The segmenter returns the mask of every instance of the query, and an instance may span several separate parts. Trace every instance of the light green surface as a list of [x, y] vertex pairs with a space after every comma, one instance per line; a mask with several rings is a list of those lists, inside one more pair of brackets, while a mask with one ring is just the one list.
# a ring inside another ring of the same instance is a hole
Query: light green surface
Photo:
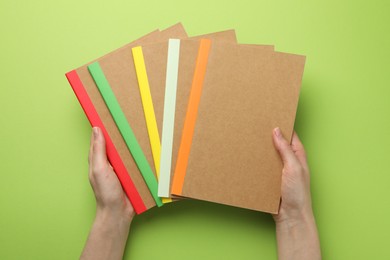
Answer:
[[[278, 50], [306, 54], [307, 60], [297, 118], [296, 127], [307, 149], [312, 173], [313, 202], [319, 229], [324, 259], [390, 259], [389, 243], [390, 239], [390, 172], [389, 168], [390, 154], [390, 1], [378, 1], [252, 1], [128, 1], [10, 1], [0, 0], [0, 76], [1, 82], [0, 109], [0, 259], [76, 259], [81, 251], [93, 219], [95, 207], [93, 195], [87, 179], [87, 155], [89, 146], [90, 126], [63, 74], [158, 27], [164, 28], [181, 20], [191, 35], [235, 28], [240, 42], [274, 44]], [[125, 259], [238, 259], [276, 259], [274, 224], [271, 217], [264, 214], [208, 203], [187, 201], [156, 208], [134, 219], [130, 235]]]

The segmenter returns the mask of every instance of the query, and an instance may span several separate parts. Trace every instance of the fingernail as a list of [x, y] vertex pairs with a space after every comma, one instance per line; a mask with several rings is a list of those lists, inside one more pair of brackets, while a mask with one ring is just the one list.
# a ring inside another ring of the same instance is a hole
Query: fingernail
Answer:
[[98, 128], [96, 126], [95, 128], [94, 126], [93, 131], [94, 138], [97, 138], [99, 134]]
[[282, 136], [281, 131], [279, 127], [278, 127], [274, 129], [274, 134], [275, 132], [276, 137], [280, 138]]

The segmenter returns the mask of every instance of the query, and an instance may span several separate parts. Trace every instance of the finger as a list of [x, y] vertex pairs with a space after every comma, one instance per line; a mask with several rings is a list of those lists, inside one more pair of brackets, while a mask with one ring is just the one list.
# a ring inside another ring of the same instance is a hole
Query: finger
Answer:
[[94, 182], [93, 178], [92, 169], [92, 163], [93, 153], [93, 149], [94, 139], [93, 132], [92, 130], [90, 141], [90, 147], [88, 157], [89, 168], [88, 175], [89, 179], [92, 185], [93, 181]]
[[307, 169], [307, 159], [305, 150], [303, 145], [298, 136], [296, 132], [294, 131], [292, 138], [292, 142], [291, 147], [297, 158], [300, 161], [301, 165]]
[[274, 129], [273, 134], [273, 139], [275, 147], [279, 153], [284, 165], [293, 165], [297, 163], [298, 163], [298, 161], [289, 143], [283, 136], [279, 127], [278, 127]]
[[92, 167], [94, 171], [99, 171], [103, 170], [107, 167], [108, 163], [106, 153], [106, 146], [104, 137], [102, 132], [99, 127], [94, 127], [93, 130], [93, 138], [92, 157], [91, 159], [92, 163]]
[[94, 138], [93, 133], [92, 131], [90, 141], [90, 145], [88, 157], [88, 162], [91, 167], [92, 164], [93, 148], [93, 146]]

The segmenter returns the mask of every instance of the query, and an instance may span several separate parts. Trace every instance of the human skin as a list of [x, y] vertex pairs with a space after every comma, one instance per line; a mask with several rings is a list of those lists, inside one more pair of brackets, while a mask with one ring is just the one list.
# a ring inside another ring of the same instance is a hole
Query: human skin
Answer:
[[284, 166], [282, 172], [281, 202], [279, 214], [273, 216], [276, 226], [276, 233], [278, 248], [278, 260], [293, 260], [297, 259], [302, 260], [312, 260], [321, 259], [321, 255], [319, 238], [312, 207], [310, 187], [310, 174], [305, 151], [303, 146], [296, 133], [293, 133], [291, 144], [284, 138], [279, 128], [275, 128], [273, 132], [273, 139], [275, 148], [279, 153]]
[[[283, 260], [287, 259], [292, 260], [298, 259], [303, 260], [309, 259], [314, 260], [321, 259], [320, 247], [316, 225], [312, 209], [310, 189], [310, 176], [304, 147], [294, 131], [291, 144], [284, 138], [279, 128], [273, 130], [273, 140], [276, 149], [279, 153], [284, 166], [282, 173], [281, 201], [279, 214], [273, 216], [275, 221], [278, 250], [278, 259]], [[85, 246], [80, 259], [122, 259], [131, 223], [134, 216], [134, 211], [132, 206], [123, 191], [120, 183], [107, 159], [104, 136], [99, 128], [93, 127], [89, 157], [89, 179], [96, 198], [96, 216]]]
[[105, 259], [122, 259], [128, 236], [131, 222], [134, 216], [134, 210], [125, 194], [117, 177], [107, 159], [105, 145], [105, 140], [101, 129], [94, 127], [91, 139], [91, 144], [89, 154], [89, 179], [95, 195], [96, 201], [96, 216], [80, 259], [92, 259], [96, 260]]

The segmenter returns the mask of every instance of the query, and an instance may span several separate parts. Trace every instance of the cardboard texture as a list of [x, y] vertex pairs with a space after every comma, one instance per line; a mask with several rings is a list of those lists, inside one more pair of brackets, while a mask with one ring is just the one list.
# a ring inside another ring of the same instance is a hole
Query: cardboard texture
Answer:
[[157, 206], [162, 206], [162, 202], [157, 193], [157, 187], [158, 189], [157, 181], [150, 166], [147, 161], [145, 156], [136, 138], [132, 129], [128, 123], [124, 114], [106, 78], [98, 62], [95, 62], [88, 66], [88, 70], [89, 70], [106, 104], [109, 109], [112, 116], [128, 148], [132, 154], [133, 158], [139, 169], [155, 201]]
[[181, 195], [189, 155], [192, 142], [193, 133], [197, 116], [199, 104], [203, 86], [203, 82], [206, 72], [209, 54], [211, 46], [211, 40], [205, 39], [201, 39], [197, 56], [195, 68], [187, 110], [184, 125], [183, 127], [181, 140], [175, 170], [174, 180], [172, 188], [172, 193], [176, 195]]
[[[188, 155], [184, 152], [182, 157], [183, 161], [178, 161], [174, 178], [172, 194], [192, 198], [271, 213], [278, 213], [280, 197], [282, 164], [272, 144], [272, 130], [278, 125], [286, 136], [291, 136], [294, 123], [305, 60], [304, 56], [274, 52], [266, 49], [235, 45], [218, 42], [212, 42], [205, 76], [202, 86], [198, 85], [195, 78], [192, 86], [191, 95], [187, 110], [194, 109], [199, 98], [195, 127], [186, 133], [186, 124], [182, 135], [187, 135], [192, 141]], [[206, 57], [208, 53], [200, 53], [199, 60]], [[181, 145], [187, 146], [183, 137]], [[200, 68], [205, 65], [198, 61]], [[187, 117], [191, 117], [191, 112], [187, 112]], [[202, 93], [196, 93], [200, 88]]]
[[161, 154], [160, 136], [158, 132], [157, 124], [149, 85], [148, 76], [146, 70], [143, 53], [142, 47], [139, 46], [132, 49], [134, 63], [136, 71], [139, 89], [141, 97], [145, 119], [149, 137], [157, 177], [159, 178], [160, 152]]
[[[187, 110], [188, 104], [193, 78], [199, 46], [199, 42], [192, 41], [186, 40], [181, 40], [180, 51], [179, 69], [178, 76], [177, 96], [176, 100], [174, 132], [172, 152], [172, 160], [170, 182], [168, 183], [172, 183], [178, 156], [180, 144], [182, 137], [182, 133]], [[263, 49], [273, 51], [273, 46], [259, 45], [254, 47], [258, 49]]]
[[[160, 157], [161, 151], [161, 146], [160, 137], [157, 126], [151, 94], [147, 75], [145, 65], [142, 49], [143, 48], [139, 46], [132, 49], [134, 63], [136, 71], [141, 98], [148, 132], [152, 153], [154, 161], [155, 170], [158, 180], [159, 178]], [[153, 191], [154, 196], [158, 196], [158, 187], [157, 182]], [[163, 203], [168, 203], [173, 200], [164, 197]]]
[[[285, 135], [291, 138], [305, 60], [305, 56], [274, 52], [273, 46], [237, 44], [234, 30], [187, 38], [187, 34], [180, 23], [162, 31], [154, 31], [96, 60], [66, 74], [69, 81], [92, 126], [100, 126], [107, 141], [107, 156], [138, 215], [156, 205], [161, 206], [163, 198], [164, 203], [170, 202], [171, 198], [192, 198], [277, 214], [280, 200], [281, 163], [272, 143], [272, 129], [279, 126]], [[158, 184], [157, 177], [163, 178]]]
[[[150, 91], [149, 80], [144, 59], [143, 50], [141, 46], [137, 46], [132, 49], [134, 63], [138, 81], [144, 113], [145, 114], [146, 124], [148, 131], [157, 177], [159, 177], [159, 171], [161, 148], [161, 140], [160, 142], [161, 131], [158, 130], [153, 102]], [[229, 30], [227, 31], [219, 32], [191, 37], [191, 39], [209, 38], [218, 39], [231, 42], [236, 42], [235, 30]], [[150, 59], [157, 71], [164, 73], [164, 77], [165, 79], [166, 57], [167, 51], [164, 45], [164, 49], [154, 52], [154, 56]], [[158, 84], [163, 83], [161, 76], [156, 78]], [[156, 110], [160, 112], [161, 110]]]
[[[143, 153], [137, 153], [137, 158], [136, 162], [139, 162], [138, 167], [142, 175], [148, 179], [151, 179], [151, 174], [155, 174], [154, 178], [157, 182], [155, 167], [149, 140], [145, 118], [142, 112], [143, 111], [143, 107], [138, 86], [136, 71], [133, 60], [132, 48], [137, 45], [132, 45], [131, 48], [127, 48], [117, 52], [113, 55], [109, 55], [99, 60], [100, 66], [108, 82], [124, 115], [128, 125], [132, 128], [134, 135]], [[164, 41], [172, 37], [185, 38], [188, 36], [180, 24], [161, 32], [158, 38], [152, 40], [149, 42]], [[157, 186], [153, 184], [148, 186], [156, 202], [157, 199]], [[142, 157], [146, 157], [148, 164], [145, 164]], [[127, 147], [132, 151], [129, 146]]]
[[108, 159], [111, 164], [115, 166], [115, 171], [120, 181], [125, 192], [133, 206], [137, 214], [144, 212], [146, 208], [132, 180], [129, 175], [125, 166], [112, 141], [105, 128], [105, 127], [91, 101], [76, 71], [72, 71], [68, 73], [67, 72], [66, 76], [74, 91], [80, 103], [92, 126], [96, 126], [100, 128], [104, 135], [106, 142], [106, 151]]
[[[169, 102], [164, 102], [166, 87], [165, 88], [166, 80], [168, 52], [168, 41], [158, 43], [146, 44], [141, 47], [137, 47], [139, 53], [142, 51], [142, 61], [145, 65], [147, 76], [147, 83], [144, 76], [139, 81], [139, 85], [150, 89], [156, 124], [153, 123], [154, 127], [157, 125], [159, 135], [163, 140], [162, 131], [163, 133], [162, 126], [167, 123], [165, 117], [163, 120], [163, 115], [165, 111], [164, 105], [167, 106], [172, 106], [172, 100]], [[160, 156], [165, 156], [166, 159], [161, 160], [162, 166], [165, 166], [164, 171], [161, 175], [163, 179], [159, 178], [159, 190], [162, 189], [166, 191], [158, 195], [162, 197], [169, 197], [170, 195], [169, 185], [171, 177], [170, 173], [172, 152], [169, 152], [173, 149], [167, 150], [168, 154], [161, 155], [161, 148], [158, 147], [155, 160], [160, 163]], [[227, 42], [236, 43], [236, 37], [234, 29], [225, 31], [202, 35], [189, 38], [198, 42], [200, 38], [205, 38]], [[154, 136], [149, 135], [152, 148], [155, 145], [159, 147], [161, 142], [152, 141], [158, 139]], [[183, 60], [195, 63], [195, 56], [191, 57], [192, 56], [187, 57], [187, 53], [183, 53]], [[192, 78], [193, 71], [188, 71], [188, 75]], [[144, 115], [147, 119], [151, 120], [150, 116]], [[156, 167], [156, 171], [158, 172], [161, 170]], [[173, 135], [171, 130], [169, 134]], [[157, 129], [153, 132], [156, 133]]]
[[[139, 214], [155, 206], [156, 204], [126, 145], [98, 89], [87, 68], [89, 63], [69, 73], [76, 73], [80, 80], [80, 84], [85, 90], [96, 112], [97, 116], [102, 122], [102, 126], [112, 141], [112, 147], [109, 148], [110, 143], [107, 143], [107, 149], [116, 150], [118, 154], [117, 160], [113, 160], [109, 157], [111, 163], [115, 171], [120, 167], [120, 160], [126, 168], [127, 173], [134, 184], [139, 194], [138, 204], [133, 204], [138, 215]], [[131, 43], [100, 58], [94, 61], [100, 61], [111, 56], [104, 64], [111, 62], [115, 64], [115, 60], [124, 57], [132, 61], [131, 48], [143, 43], [154, 42], [173, 37], [178, 37], [186, 34], [182, 25], [177, 24], [161, 32], [157, 31], [152, 32], [141, 38]], [[124, 96], [116, 95], [119, 103], [127, 102], [130, 98], [131, 102], [139, 96], [138, 92], [126, 90], [122, 91], [127, 91]], [[135, 71], [131, 61], [130, 66], [130, 71]], [[131, 201], [131, 193], [125, 192]], [[90, 119], [92, 126], [98, 125]], [[121, 182], [123, 187], [128, 184]], [[83, 105], [83, 100], [79, 100]], [[86, 112], [89, 119], [90, 115]], [[121, 69], [126, 70], [126, 67]]]
[[[129, 175], [131, 178], [119, 179], [137, 214], [139, 214], [156, 205], [151, 197], [152, 196], [141, 196], [142, 188], [140, 189], [143, 185], [147, 188], [141, 176], [137, 174], [138, 170], [133, 160], [125, 159], [123, 158], [132, 158], [125, 145], [116, 141], [121, 139], [120, 134], [107, 109], [95, 84], [88, 71], [87, 64], [66, 74], [69, 81], [92, 126], [99, 126], [109, 141], [106, 142], [107, 156], [117, 175], [118, 175], [118, 171], [122, 171], [122, 176]], [[144, 40], [152, 40], [158, 36], [159, 32], [160, 31], [156, 30], [138, 40], [141, 42]], [[135, 185], [138, 192], [138, 196], [134, 196], [129, 190], [132, 185], [130, 181]], [[106, 55], [110, 55], [128, 47], [131, 43]], [[113, 151], [112, 153], [108, 153], [108, 151]]]

